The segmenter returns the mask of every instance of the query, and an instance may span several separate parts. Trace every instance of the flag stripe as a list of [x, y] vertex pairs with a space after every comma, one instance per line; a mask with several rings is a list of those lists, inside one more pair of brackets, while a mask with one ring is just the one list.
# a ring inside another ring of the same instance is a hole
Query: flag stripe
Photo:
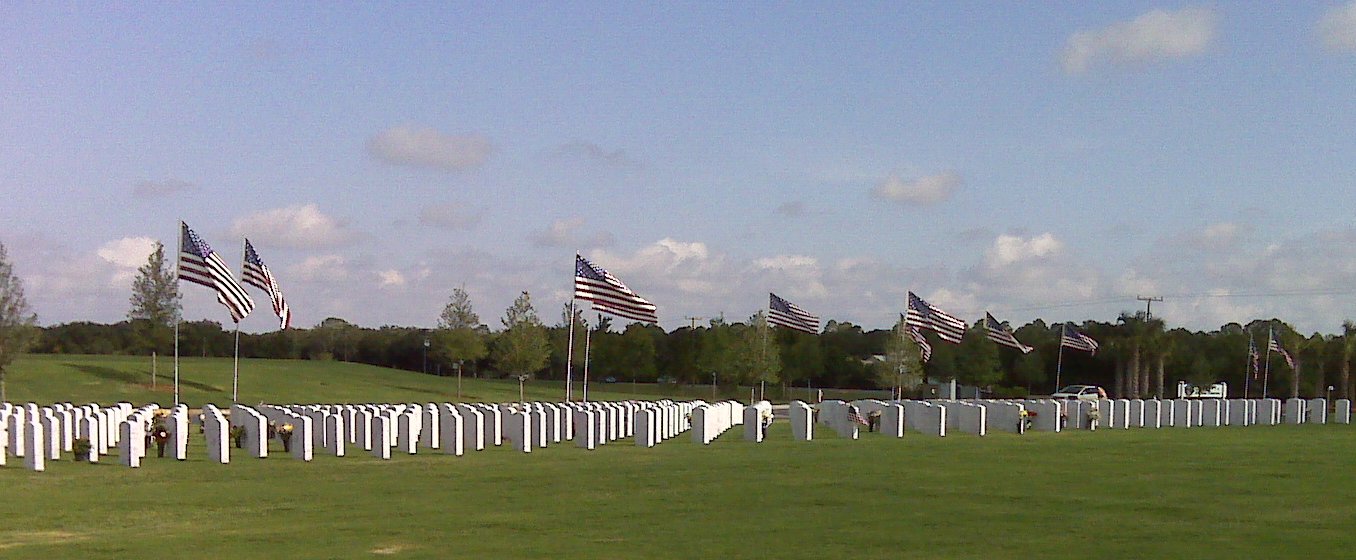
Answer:
[[993, 317], [990, 313], [986, 312], [985, 322], [985, 326], [989, 340], [1001, 345], [1016, 349], [1023, 353], [1027, 353], [1031, 352], [1033, 348], [1020, 343], [1012, 332]]
[[1061, 346], [1089, 352], [1094, 354], [1098, 348], [1098, 343], [1091, 338], [1079, 332], [1073, 327], [1066, 322], [1062, 330], [1061, 341]]
[[259, 256], [250, 242], [246, 238], [245, 243], [245, 259], [242, 277], [245, 283], [252, 285], [262, 290], [269, 295], [275, 315], [279, 317], [281, 330], [290, 327], [291, 313], [288, 305], [275, 278]]
[[909, 292], [906, 319], [906, 324], [922, 329], [930, 329], [937, 333], [940, 338], [951, 343], [960, 343], [966, 329], [966, 322], [944, 312], [918, 297], [913, 292]]
[[769, 310], [768, 323], [816, 335], [819, 331], [820, 319], [792, 303], [769, 292]]
[[635, 293], [617, 278], [605, 270], [597, 267], [577, 253], [574, 298], [590, 301], [595, 310], [643, 322], [657, 323], [657, 307]]
[[183, 222], [181, 222], [181, 252], [178, 260], [179, 268], [179, 278], [212, 288], [216, 291], [218, 301], [228, 308], [233, 320], [237, 323], [253, 310], [254, 302], [235, 278], [230, 269], [215, 251]]

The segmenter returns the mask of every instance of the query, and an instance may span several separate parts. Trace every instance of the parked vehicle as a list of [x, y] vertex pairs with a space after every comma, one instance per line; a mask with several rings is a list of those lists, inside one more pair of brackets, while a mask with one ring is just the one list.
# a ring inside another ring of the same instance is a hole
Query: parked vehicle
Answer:
[[1100, 386], [1084, 385], [1071, 385], [1063, 388], [1051, 395], [1051, 398], [1056, 399], [1097, 400], [1100, 398], [1106, 398], [1106, 393]]

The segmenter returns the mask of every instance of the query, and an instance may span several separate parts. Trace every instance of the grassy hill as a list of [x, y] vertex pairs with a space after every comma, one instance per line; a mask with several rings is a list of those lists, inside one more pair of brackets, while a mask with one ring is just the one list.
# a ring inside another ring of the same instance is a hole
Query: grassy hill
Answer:
[[[457, 400], [457, 379], [354, 363], [295, 360], [245, 359], [240, 360], [239, 401], [245, 403], [443, 402]], [[96, 402], [105, 404], [123, 401], [139, 404], [157, 402], [163, 405], [173, 402], [173, 362], [171, 358], [158, 359], [154, 387], [152, 381], [152, 363], [149, 357], [90, 355], [38, 355], [21, 356], [7, 371], [7, 389], [9, 402]], [[229, 358], [193, 358], [180, 358], [180, 392], [182, 401], [196, 407], [205, 403], [227, 404], [231, 402], [233, 360]], [[462, 378], [462, 400], [498, 402], [518, 400], [519, 389], [517, 380]], [[638, 394], [626, 391], [630, 384], [594, 384], [590, 386], [590, 399], [654, 399], [662, 394], [642, 385]], [[535, 380], [526, 383], [525, 396], [533, 400], [564, 400], [564, 382]], [[580, 396], [576, 385], [575, 398]]]

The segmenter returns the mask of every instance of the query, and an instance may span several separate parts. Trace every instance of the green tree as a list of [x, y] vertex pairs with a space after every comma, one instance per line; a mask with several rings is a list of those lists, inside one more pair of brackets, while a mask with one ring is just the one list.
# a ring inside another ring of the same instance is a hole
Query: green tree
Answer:
[[884, 360], [876, 364], [877, 387], [898, 387], [902, 391], [915, 388], [922, 383], [924, 374], [919, 345], [910, 336], [904, 317], [902, 316], [894, 326], [885, 342], [884, 353]]
[[1003, 377], [997, 344], [988, 340], [986, 331], [982, 325], [976, 325], [966, 331], [959, 346], [956, 358], [956, 378], [958, 382], [978, 387], [988, 387], [1000, 381]]
[[26, 351], [38, 334], [36, 326], [36, 316], [30, 309], [25, 297], [21, 279], [15, 275], [4, 245], [0, 242], [0, 402], [7, 401], [6, 386], [6, 370], [16, 357]]
[[1012, 377], [1015, 382], [1026, 387], [1029, 392], [1033, 391], [1033, 387], [1042, 385], [1047, 379], [1044, 360], [1040, 352], [1034, 351], [1017, 356], [1013, 363]]
[[432, 337], [434, 361], [450, 366], [468, 363], [473, 364], [488, 354], [484, 336], [487, 329], [475, 312], [468, 294], [462, 287], [454, 288], [449, 301], [440, 314], [437, 328]]
[[166, 262], [163, 244], [156, 242], [153, 251], [149, 254], [147, 263], [139, 268], [133, 281], [128, 316], [132, 323], [134, 332], [144, 350], [164, 352], [172, 344], [173, 326], [180, 319], [181, 306], [177, 283], [171, 266]]
[[781, 368], [780, 353], [771, 337], [770, 328], [766, 320], [766, 313], [761, 310], [749, 318], [749, 323], [740, 330], [733, 358], [736, 369], [735, 375], [738, 381], [755, 385], [762, 383], [773, 384], [778, 382]]
[[509, 374], [524, 375], [536, 373], [546, 366], [550, 357], [551, 350], [545, 327], [538, 317], [531, 303], [530, 294], [524, 290], [506, 310], [505, 315], [501, 321], [505, 329], [495, 340], [491, 354], [492, 358], [500, 370]]

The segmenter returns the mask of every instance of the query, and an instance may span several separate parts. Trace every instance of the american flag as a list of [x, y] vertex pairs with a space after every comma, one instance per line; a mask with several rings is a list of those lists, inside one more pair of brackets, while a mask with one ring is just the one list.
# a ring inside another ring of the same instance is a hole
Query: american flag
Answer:
[[1291, 355], [1281, 347], [1279, 343], [1274, 336], [1269, 336], [1269, 350], [1280, 353], [1288, 365], [1293, 370], [1295, 367], [1295, 363]]
[[270, 297], [274, 312], [280, 318], [281, 330], [289, 327], [291, 318], [290, 309], [284, 298], [276, 279], [271, 273], [270, 269], [264, 264], [250, 242], [246, 238], [245, 243], [245, 253], [242, 278], [244, 282], [265, 291]]
[[181, 248], [178, 264], [178, 278], [211, 288], [216, 291], [218, 301], [227, 307], [233, 319], [237, 323], [252, 311], [255, 304], [243, 287], [235, 278], [230, 269], [217, 253], [182, 221], [181, 224]]
[[657, 323], [657, 310], [656, 306], [639, 296], [613, 275], [576, 254], [575, 298], [590, 301], [595, 310], [647, 323]]
[[940, 310], [918, 297], [913, 293], [909, 291], [906, 324], [913, 327], [930, 329], [936, 332], [943, 340], [954, 343], [960, 343], [966, 328], [965, 322]]
[[930, 344], [918, 328], [905, 325], [910, 337], [919, 347], [921, 360], [925, 363], [929, 361], [932, 353], [932, 349]]
[[849, 404], [847, 407], [848, 412], [847, 413], [848, 421], [865, 426], [869, 425], [867, 419], [862, 416], [858, 407]]
[[1089, 352], [1094, 354], [1098, 348], [1098, 343], [1093, 339], [1077, 331], [1072, 325], [1065, 323], [1063, 326], [1061, 340], [1061, 346]]
[[987, 337], [992, 341], [1000, 345], [1016, 349], [1025, 354], [1031, 352], [1033, 348], [1020, 343], [1015, 337], [1011, 330], [995, 319], [990, 313], [986, 312], [984, 325], [987, 331]]
[[794, 304], [770, 292], [768, 323], [812, 334], [818, 334], [820, 318], [810, 314]]
[[1249, 355], [1251, 367], [1251, 372], [1254, 378], [1259, 377], [1260, 367], [1260, 363], [1261, 357], [1255, 342], [1250, 332], [1249, 343]]

